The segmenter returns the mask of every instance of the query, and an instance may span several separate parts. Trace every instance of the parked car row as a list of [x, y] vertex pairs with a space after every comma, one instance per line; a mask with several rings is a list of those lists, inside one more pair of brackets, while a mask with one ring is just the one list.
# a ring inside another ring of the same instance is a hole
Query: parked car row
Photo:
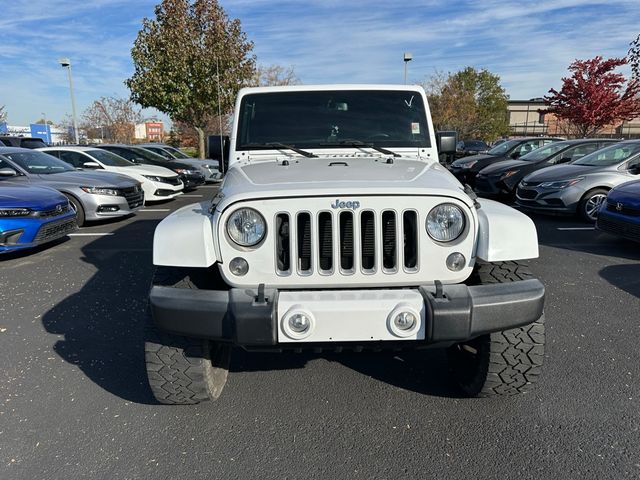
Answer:
[[[540, 138], [536, 140], [525, 138], [504, 141], [485, 154], [467, 157], [454, 161], [449, 168], [462, 183], [470, 184], [479, 196], [513, 201], [524, 210], [542, 213], [578, 215], [586, 221], [595, 222], [598, 229], [624, 237], [640, 241], [640, 140], [591, 139], [563, 140]], [[531, 146], [531, 152], [523, 154]]]
[[[148, 202], [172, 199], [181, 194], [185, 188], [192, 188], [205, 183], [205, 176], [194, 163], [166, 159], [141, 147], [122, 145], [105, 145], [98, 147], [64, 146], [55, 147], [29, 148], [0, 146], [0, 253], [32, 247], [61, 238], [88, 221], [132, 215]], [[116, 154], [114, 150], [135, 160], [131, 161], [123, 156]]]

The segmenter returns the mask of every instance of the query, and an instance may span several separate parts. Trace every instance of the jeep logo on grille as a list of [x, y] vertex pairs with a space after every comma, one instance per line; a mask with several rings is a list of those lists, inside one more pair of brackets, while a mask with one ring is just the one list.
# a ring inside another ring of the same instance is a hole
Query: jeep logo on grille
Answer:
[[333, 209], [342, 209], [346, 208], [347, 209], [357, 210], [360, 206], [360, 202], [358, 201], [341, 201], [337, 198], [334, 203], [330, 204]]

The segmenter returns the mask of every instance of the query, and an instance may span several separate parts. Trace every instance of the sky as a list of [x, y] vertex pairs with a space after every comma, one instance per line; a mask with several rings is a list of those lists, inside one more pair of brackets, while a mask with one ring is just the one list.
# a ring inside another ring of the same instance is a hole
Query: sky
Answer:
[[[436, 72], [454, 72], [468, 66], [487, 69], [498, 75], [511, 99], [526, 99], [543, 96], [550, 88], [558, 88], [569, 64], [576, 58], [626, 56], [630, 43], [640, 32], [640, 0], [463, 0], [367, 0], [219, 0], [231, 18], [239, 18], [249, 39], [255, 43], [254, 52], [259, 64], [293, 66], [302, 83], [403, 83], [403, 52], [413, 53], [408, 76], [410, 83], [420, 83]], [[4, 0], [0, 20], [0, 105], [5, 105], [10, 125], [25, 125], [44, 117], [58, 123], [71, 109], [66, 72], [56, 61], [63, 56], [71, 59], [78, 114], [100, 96], [128, 96], [124, 81], [133, 71], [130, 50], [144, 17], [152, 17], [154, 6], [159, 0]], [[144, 114], [150, 117], [159, 113], [148, 109]]]

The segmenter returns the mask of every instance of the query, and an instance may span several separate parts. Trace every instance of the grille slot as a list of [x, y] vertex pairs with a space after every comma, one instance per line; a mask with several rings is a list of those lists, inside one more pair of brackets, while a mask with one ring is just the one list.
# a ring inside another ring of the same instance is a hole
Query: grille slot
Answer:
[[382, 265], [385, 270], [395, 270], [397, 267], [397, 260], [396, 215], [394, 211], [384, 211], [382, 214]]
[[310, 273], [312, 268], [311, 227], [311, 217], [309, 213], [304, 212], [297, 215], [297, 252], [298, 270], [303, 273]]
[[417, 269], [418, 245], [418, 226], [417, 213], [414, 211], [404, 211], [403, 216], [404, 264], [404, 268], [411, 270]]
[[289, 273], [291, 268], [291, 253], [290, 230], [290, 217], [286, 214], [278, 214], [276, 217], [276, 248], [277, 268], [280, 273]]
[[345, 211], [340, 213], [339, 221], [340, 223], [339, 230], [340, 228], [340, 264], [342, 271], [351, 272], [354, 270], [354, 217], [352, 212]]
[[325, 272], [330, 272], [333, 267], [333, 227], [332, 214], [329, 212], [321, 212], [318, 217], [318, 243], [319, 257], [318, 262], [319, 270]]
[[373, 211], [365, 211], [361, 213], [361, 223], [360, 227], [361, 239], [361, 263], [363, 270], [371, 272], [375, 270], [376, 265], [375, 260], [376, 249], [375, 234], [375, 217]]

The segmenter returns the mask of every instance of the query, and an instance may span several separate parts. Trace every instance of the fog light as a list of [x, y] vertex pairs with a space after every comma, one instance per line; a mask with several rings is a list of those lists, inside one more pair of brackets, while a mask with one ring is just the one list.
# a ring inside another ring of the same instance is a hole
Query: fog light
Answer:
[[414, 314], [410, 312], [401, 312], [394, 316], [393, 320], [395, 327], [400, 330], [405, 331], [409, 330], [414, 327], [416, 322], [416, 318]]
[[457, 272], [461, 270], [465, 267], [466, 263], [466, 258], [462, 253], [458, 252], [454, 252], [447, 257], [446, 262], [447, 268], [452, 271]]
[[248, 262], [244, 259], [240, 257], [237, 257], [232, 259], [229, 263], [229, 269], [232, 274], [236, 276], [242, 276], [246, 275], [249, 269]]
[[315, 323], [314, 316], [301, 305], [293, 305], [283, 317], [281, 323], [281, 328], [286, 336], [294, 340], [300, 340], [310, 336], [314, 328]]
[[310, 317], [303, 313], [295, 313], [289, 317], [288, 322], [289, 328], [294, 332], [298, 334], [302, 334], [309, 330], [311, 323]]
[[404, 338], [414, 335], [421, 327], [421, 316], [419, 312], [414, 309], [410, 304], [402, 303], [397, 305], [395, 309], [389, 314], [387, 321], [387, 326], [390, 332], [397, 337]]

